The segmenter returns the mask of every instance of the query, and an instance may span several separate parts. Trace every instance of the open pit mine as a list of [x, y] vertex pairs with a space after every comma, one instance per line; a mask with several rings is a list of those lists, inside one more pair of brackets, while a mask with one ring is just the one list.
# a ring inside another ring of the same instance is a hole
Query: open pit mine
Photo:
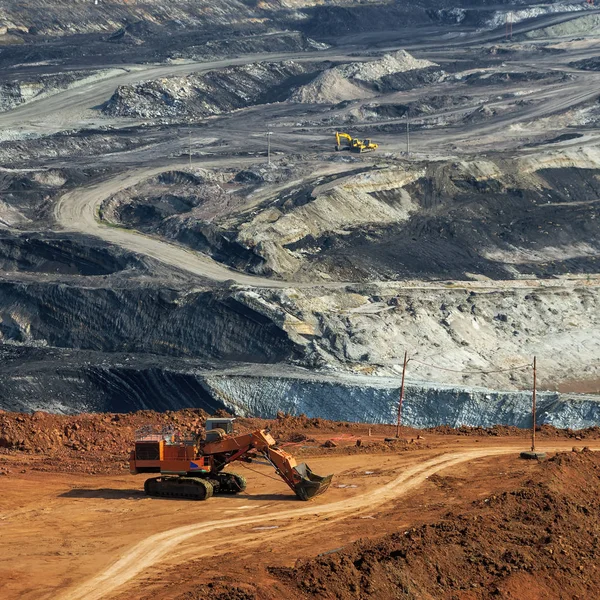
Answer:
[[28, 0], [3, 0], [0, 9], [0, 551], [0, 597], [4, 600], [291, 600], [599, 598], [598, 579], [600, 404], [600, 14], [593, 2], [352, 0]]

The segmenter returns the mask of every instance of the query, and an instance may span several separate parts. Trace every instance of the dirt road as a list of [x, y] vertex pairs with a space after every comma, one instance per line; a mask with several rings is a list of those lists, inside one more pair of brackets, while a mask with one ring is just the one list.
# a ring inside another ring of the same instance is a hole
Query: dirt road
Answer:
[[[156, 563], [163, 563], [166, 557], [172, 562], [180, 552], [186, 553], [183, 543], [197, 536], [224, 529], [235, 529], [227, 534], [228, 545], [238, 545], [237, 532], [243, 526], [268, 523], [274, 527], [285, 526], [284, 536], [291, 536], [300, 528], [303, 533], [318, 529], [358, 512], [369, 510], [406, 494], [421, 484], [430, 476], [465, 462], [492, 456], [517, 453], [523, 447], [519, 446], [499, 447], [446, 453], [413, 465], [407, 468], [391, 481], [366, 493], [347, 499], [327, 503], [309, 504], [295, 509], [278, 512], [272, 511], [245, 517], [212, 520], [189, 524], [150, 536], [130, 548], [113, 564], [81, 585], [70, 590], [61, 596], [61, 600], [98, 600], [109, 597], [119, 588]], [[214, 554], [216, 546], [222, 545], [222, 539], [211, 542], [203, 541], [201, 548], [193, 553], [195, 558]], [[299, 526], [295, 522], [306, 517]], [[247, 537], [244, 530], [242, 538]], [[245, 539], [238, 542], [243, 545]]]
[[[0, 596], [5, 600], [91, 600], [103, 598], [137, 600], [148, 597], [147, 583], [151, 577], [160, 598], [172, 598], [167, 587], [191, 574], [194, 583], [198, 581], [195, 565], [201, 564], [206, 578], [219, 572], [224, 560], [228, 566], [225, 573], [235, 581], [247, 578], [248, 557], [265, 568], [294, 565], [296, 561], [344, 546], [362, 537], [375, 537], [438, 519], [452, 506], [467, 506], [473, 501], [510, 488], [516, 479], [537, 468], [535, 462], [518, 460], [518, 452], [528, 448], [528, 437], [499, 430], [492, 435], [458, 435], [451, 433], [404, 431], [413, 442], [397, 445], [383, 443], [393, 428], [381, 425], [345, 427], [328, 425], [308, 431], [302, 423], [280, 425], [280, 435], [289, 438], [296, 430], [311, 439], [290, 446], [289, 451], [321, 475], [333, 473], [335, 478], [327, 493], [308, 503], [299, 502], [268, 465], [231, 465], [249, 480], [246, 492], [233, 496], [217, 496], [206, 503], [148, 498], [143, 493], [144, 476], [129, 476], [123, 452], [95, 450], [82, 455], [62, 452], [60, 461], [45, 453], [0, 451], [0, 470], [3, 492], [0, 502], [0, 549], [12, 559], [0, 563]], [[546, 430], [540, 434], [539, 446], [543, 451], [572, 450], [573, 438]], [[334, 438], [339, 446], [328, 452], [322, 448], [323, 441]], [[359, 437], [364, 441], [359, 449], [355, 442]]]
[[[276, 280], [242, 273], [230, 269], [207, 256], [173, 243], [128, 229], [110, 226], [100, 222], [97, 216], [99, 207], [104, 200], [114, 194], [162, 172], [188, 168], [188, 162], [136, 169], [102, 181], [92, 186], [79, 188], [63, 195], [54, 206], [54, 217], [60, 230], [84, 233], [95, 236], [135, 253], [152, 258], [168, 266], [219, 282], [230, 281], [243, 285], [268, 288], [302, 288], [317, 287], [331, 289], [343, 288], [351, 282], [317, 282], [311, 283]], [[470, 281], [453, 282], [452, 288], [475, 290], [506, 289], [534, 289], [540, 287], [540, 280], [516, 280]], [[551, 287], [595, 287], [600, 285], [600, 276], [589, 276], [585, 281], [578, 277], [553, 280]], [[197, 162], [196, 166], [204, 168], [251, 164], [254, 158], [223, 158], [215, 160]], [[416, 281], [386, 282], [383, 285], [400, 285], [405, 289], [445, 289], [447, 285], [434, 282]], [[352, 165], [337, 165], [335, 170], [343, 176], [343, 171], [352, 169]]]

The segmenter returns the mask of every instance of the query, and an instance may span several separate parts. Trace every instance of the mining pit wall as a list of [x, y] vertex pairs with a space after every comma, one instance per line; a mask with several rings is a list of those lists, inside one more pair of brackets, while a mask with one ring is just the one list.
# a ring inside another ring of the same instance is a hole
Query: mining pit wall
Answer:
[[[31, 362], [16, 369], [6, 368], [0, 380], [0, 409], [30, 412], [37, 410], [61, 413], [96, 412], [126, 412], [144, 409], [163, 411], [190, 407], [201, 408], [211, 413], [220, 407], [241, 416], [275, 417], [278, 411], [340, 421], [396, 423], [400, 379], [357, 375], [317, 375], [301, 369], [285, 368], [280, 365], [238, 365], [229, 369], [195, 369], [190, 365], [184, 370], [149, 364], [141, 368], [127, 365], [127, 357], [119, 364], [106, 365], [92, 360], [70, 365], [68, 357], [63, 357], [58, 365], [54, 359]], [[401, 415], [403, 424], [419, 428], [435, 427], [440, 425], [489, 427], [498, 424], [525, 428], [531, 426], [531, 393], [527, 391], [494, 391], [483, 388], [454, 387], [422, 382], [408, 381]], [[537, 423], [575, 429], [596, 425], [600, 420], [600, 397], [592, 395], [564, 394], [539, 391], [537, 401]]]

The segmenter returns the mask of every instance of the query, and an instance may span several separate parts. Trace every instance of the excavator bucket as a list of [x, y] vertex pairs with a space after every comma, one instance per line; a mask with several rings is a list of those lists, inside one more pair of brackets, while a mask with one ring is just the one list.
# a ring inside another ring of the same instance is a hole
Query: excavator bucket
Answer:
[[296, 466], [295, 470], [302, 478], [301, 482], [295, 485], [294, 490], [299, 499], [307, 501], [325, 492], [328, 488], [331, 482], [333, 475], [321, 476], [314, 474], [311, 470], [304, 462]]

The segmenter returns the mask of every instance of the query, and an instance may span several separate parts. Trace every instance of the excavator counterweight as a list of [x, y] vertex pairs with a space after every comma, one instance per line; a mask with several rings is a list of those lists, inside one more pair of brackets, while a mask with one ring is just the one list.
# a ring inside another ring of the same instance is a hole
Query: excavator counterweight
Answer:
[[233, 434], [233, 419], [208, 419], [206, 423], [205, 436], [194, 439], [182, 439], [171, 430], [158, 433], [147, 430], [138, 432], [134, 449], [130, 456], [130, 470], [132, 474], [156, 473], [161, 475], [146, 480], [144, 488], [147, 495], [151, 496], [205, 500], [216, 494], [235, 494], [246, 490], [246, 481], [241, 475], [224, 470], [226, 466], [235, 461], [250, 462], [256, 458], [263, 458], [272, 465], [276, 472], [301, 500], [309, 500], [325, 492], [330, 485], [333, 475], [323, 476], [316, 475], [305, 463], [297, 464], [295, 459], [277, 445], [273, 437], [265, 429], [238, 435]]

